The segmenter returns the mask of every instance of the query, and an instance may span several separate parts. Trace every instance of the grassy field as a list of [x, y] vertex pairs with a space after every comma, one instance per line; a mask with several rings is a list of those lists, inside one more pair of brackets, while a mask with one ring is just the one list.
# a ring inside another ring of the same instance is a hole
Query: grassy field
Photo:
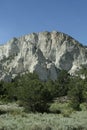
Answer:
[[[68, 115], [66, 114], [64, 114], [64, 108], [66, 105], [66, 109], [67, 107], [66, 103], [65, 106], [64, 107], [64, 103], [62, 108], [61, 106], [62, 104], [58, 104], [60, 105], [56, 107], [59, 109], [62, 109], [62, 113], [60, 114], [51, 114], [43, 113], [45, 114], [37, 113], [26, 113], [24, 112], [22, 107], [19, 107], [16, 103], [13, 103], [9, 104], [3, 104], [5, 105], [1, 104], [0, 107], [0, 130], [87, 130], [87, 111], [85, 110], [83, 110], [78, 112], [72, 111], [74, 112], [70, 113], [70, 110]], [[53, 109], [53, 106], [50, 108]]]

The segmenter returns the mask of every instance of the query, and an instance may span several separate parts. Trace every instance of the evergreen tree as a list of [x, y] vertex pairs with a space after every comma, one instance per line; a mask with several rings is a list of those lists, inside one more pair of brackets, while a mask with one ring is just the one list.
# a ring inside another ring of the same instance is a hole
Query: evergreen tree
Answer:
[[34, 112], [36, 111], [41, 112], [48, 111], [49, 104], [48, 104], [52, 99], [52, 97], [48, 89], [44, 84], [45, 83], [41, 82], [37, 77], [36, 80], [34, 76], [34, 79], [32, 74], [32, 78], [30, 81], [30, 73], [29, 75], [25, 75], [21, 77], [18, 81], [17, 93], [19, 100], [21, 100], [25, 108], [29, 110]]

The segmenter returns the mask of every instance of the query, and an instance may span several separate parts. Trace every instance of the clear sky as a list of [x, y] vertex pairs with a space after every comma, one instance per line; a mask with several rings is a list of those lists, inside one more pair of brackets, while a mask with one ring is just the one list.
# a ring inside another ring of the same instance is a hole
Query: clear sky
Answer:
[[51, 31], [55, 30], [58, 31], [63, 32], [70, 35], [76, 39], [80, 42], [86, 45], [87, 45], [87, 0], [0, 0], [0, 44], [7, 42], [9, 40], [14, 37], [20, 37], [20, 36], [34, 32]]

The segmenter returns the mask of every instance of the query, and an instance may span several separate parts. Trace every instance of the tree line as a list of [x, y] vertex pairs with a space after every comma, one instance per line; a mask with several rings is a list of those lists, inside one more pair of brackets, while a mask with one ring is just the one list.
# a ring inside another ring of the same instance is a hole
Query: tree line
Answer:
[[[36, 73], [29, 73], [21, 76], [19, 75], [13, 80], [11, 81], [13, 82], [8, 82], [0, 81], [0, 100], [13, 101], [20, 101], [20, 104], [24, 106], [26, 110], [34, 112], [47, 112], [49, 111], [49, 107], [51, 103], [52, 103], [54, 99], [58, 97], [66, 96], [68, 97], [70, 101], [70, 105], [73, 109], [78, 110], [80, 109], [80, 104], [84, 102], [87, 103], [87, 70], [84, 66], [79, 72], [77, 76], [72, 76], [65, 70], [61, 70], [59, 74], [58, 79], [55, 81], [49, 80], [45, 82], [41, 81]], [[81, 77], [81, 75], [84, 75], [85, 77], [83, 80]]]

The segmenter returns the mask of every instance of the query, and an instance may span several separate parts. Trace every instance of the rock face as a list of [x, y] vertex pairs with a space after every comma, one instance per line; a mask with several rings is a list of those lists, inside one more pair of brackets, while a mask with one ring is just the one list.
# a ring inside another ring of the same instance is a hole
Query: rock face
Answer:
[[74, 73], [76, 70], [80, 68], [82, 64], [87, 64], [87, 48], [82, 45], [77, 41], [71, 37], [63, 33], [62, 33], [54, 31], [52, 32], [48, 32], [34, 33], [20, 37], [21, 38], [14, 38], [1, 47], [0, 45], [0, 80], [3, 79], [9, 81], [13, 78], [20, 73], [30, 72], [32, 73], [35, 71], [39, 76], [41, 80], [46, 80], [50, 79], [54, 80], [57, 79], [58, 73], [60, 69], [62, 69], [66, 70], [70, 73]]

